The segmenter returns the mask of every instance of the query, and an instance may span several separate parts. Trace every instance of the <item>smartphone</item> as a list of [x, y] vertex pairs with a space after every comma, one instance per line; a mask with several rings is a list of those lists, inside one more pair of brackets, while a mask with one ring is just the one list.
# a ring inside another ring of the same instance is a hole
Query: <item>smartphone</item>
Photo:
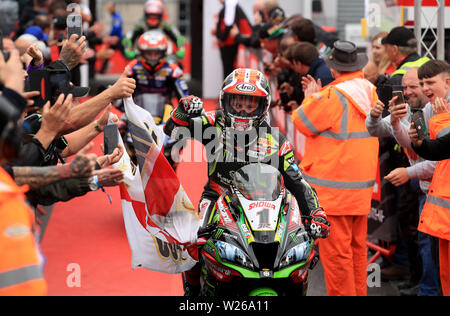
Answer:
[[81, 26], [79, 27], [77, 26], [67, 27], [68, 33], [68, 39], [70, 39], [70, 38], [73, 34], [77, 34], [78, 36], [77, 40], [78, 39], [81, 38], [82, 34], [82, 30]]
[[105, 155], [109, 155], [113, 153], [114, 149], [117, 148], [118, 144], [118, 137], [119, 133], [118, 126], [117, 124], [109, 124], [104, 127], [104, 151]]
[[80, 39], [82, 35], [82, 19], [81, 15], [75, 12], [73, 12], [68, 15], [67, 19], [67, 23], [68, 39], [74, 34], [77, 34]]
[[392, 94], [393, 97], [397, 97], [397, 100], [395, 101], [395, 105], [403, 104], [405, 103], [404, 94], [403, 96], [403, 91], [402, 91], [396, 90], [398, 91], [393, 91]]
[[414, 122], [414, 125], [418, 134], [419, 139], [422, 140], [426, 139], [428, 136], [428, 132], [424, 116], [422, 109], [412, 109], [412, 112], [411, 121]]

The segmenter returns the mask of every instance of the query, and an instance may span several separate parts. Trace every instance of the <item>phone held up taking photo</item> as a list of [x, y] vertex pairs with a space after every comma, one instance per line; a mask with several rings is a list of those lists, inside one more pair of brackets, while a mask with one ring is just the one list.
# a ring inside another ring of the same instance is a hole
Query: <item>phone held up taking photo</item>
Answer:
[[397, 97], [396, 102], [395, 100], [395, 105], [397, 105], [404, 104], [405, 102], [404, 96], [402, 91], [393, 91], [392, 94], [393, 97]]
[[428, 132], [424, 116], [422, 109], [416, 108], [411, 108], [412, 112], [411, 121], [415, 123], [414, 124], [416, 130], [418, 134], [419, 139], [422, 140], [426, 139], [428, 136]]
[[81, 38], [82, 34], [82, 18], [80, 14], [76, 12], [74, 8], [72, 8], [72, 12], [67, 16], [67, 21], [66, 19], [67, 24], [68, 40], [74, 34], [78, 34], [78, 38]]

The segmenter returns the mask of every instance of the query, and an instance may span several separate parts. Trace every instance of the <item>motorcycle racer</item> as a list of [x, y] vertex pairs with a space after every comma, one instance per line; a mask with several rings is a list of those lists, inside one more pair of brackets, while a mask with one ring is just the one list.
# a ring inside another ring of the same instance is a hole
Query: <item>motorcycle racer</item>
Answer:
[[[268, 163], [278, 169], [283, 177], [287, 189], [291, 192], [298, 202], [304, 222], [307, 221], [314, 237], [327, 238], [330, 226], [325, 213], [320, 206], [315, 192], [304, 180], [296, 164], [292, 145], [278, 129], [271, 127], [267, 120], [268, 111], [270, 103], [270, 88], [267, 80], [260, 71], [249, 69], [236, 69], [224, 81], [219, 97], [220, 109], [214, 112], [204, 113], [202, 99], [192, 96], [181, 99], [178, 106], [167, 122], [164, 129], [165, 133], [173, 138], [178, 138], [186, 134], [202, 142], [205, 146], [208, 158], [208, 181], [205, 186], [199, 205], [200, 214], [203, 215], [203, 228], [208, 224], [216, 201], [230, 186], [235, 172], [243, 166], [252, 162]], [[187, 293], [195, 293], [198, 271], [193, 270], [185, 273], [185, 289]]]
[[142, 34], [150, 30], [159, 30], [165, 34], [175, 46], [174, 51], [169, 51], [168, 56], [175, 62], [185, 57], [185, 46], [186, 40], [177, 29], [164, 18], [165, 14], [165, 6], [162, 0], [149, 0], [145, 3], [144, 10], [144, 17], [135, 25], [133, 30], [122, 42], [125, 48], [124, 53], [125, 57], [130, 60], [135, 58], [136, 54], [134, 50], [135, 44]]
[[[150, 94], [159, 95], [163, 97], [159, 105], [171, 104], [171, 99], [174, 94], [179, 99], [189, 96], [188, 87], [185, 81], [183, 72], [178, 65], [167, 60], [167, 48], [168, 44], [166, 36], [160, 32], [155, 30], [146, 32], [140, 36], [138, 45], [140, 57], [132, 61], [127, 65], [128, 71], [128, 76], [136, 79], [136, 88], [133, 96], [137, 104], [145, 108], [145, 104], [139, 102], [138, 97], [143, 94]], [[156, 124], [159, 124], [163, 119], [164, 109], [148, 109], [146, 108], [152, 114]]]
[[[168, 44], [166, 36], [157, 30], [146, 32], [140, 36], [138, 45], [140, 57], [130, 62], [127, 66], [128, 72], [128, 76], [136, 80], [136, 88], [133, 95], [135, 103], [148, 111], [152, 115], [156, 125], [163, 125], [170, 116], [172, 109], [172, 97], [174, 96], [180, 99], [189, 95], [188, 87], [185, 81], [183, 72], [178, 65], [167, 60], [167, 48]], [[170, 151], [175, 142], [167, 137], [164, 142], [164, 154], [175, 170], [177, 165], [171, 158]], [[128, 141], [128, 130], [125, 123], [121, 128], [123, 135], [128, 145], [133, 142]], [[122, 120], [123, 122], [127, 119], [123, 116]], [[129, 156], [134, 156], [131, 151]]]

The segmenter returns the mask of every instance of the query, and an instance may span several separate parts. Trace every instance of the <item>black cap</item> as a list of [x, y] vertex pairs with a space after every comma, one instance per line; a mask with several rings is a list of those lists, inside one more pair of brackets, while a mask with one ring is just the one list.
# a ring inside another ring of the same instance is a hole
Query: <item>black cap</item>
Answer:
[[404, 27], [400, 26], [392, 29], [386, 37], [382, 40], [382, 44], [389, 44], [398, 46], [405, 47], [409, 46], [408, 43], [409, 40], [415, 38], [414, 33], [410, 30]]

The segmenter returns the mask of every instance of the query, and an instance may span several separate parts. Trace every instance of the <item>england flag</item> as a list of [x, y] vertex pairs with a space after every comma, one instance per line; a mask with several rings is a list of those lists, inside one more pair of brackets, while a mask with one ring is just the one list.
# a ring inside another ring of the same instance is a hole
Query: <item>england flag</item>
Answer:
[[[183, 272], [193, 267], [198, 260], [197, 233], [200, 223], [197, 211], [192, 204], [182, 187], [173, 169], [164, 156], [162, 149], [164, 135], [161, 129], [157, 127], [150, 113], [135, 104], [132, 97], [124, 100], [126, 114], [135, 149], [138, 166], [133, 165], [126, 151], [121, 160], [113, 167], [124, 171], [125, 183], [120, 186], [123, 213], [126, 231], [132, 254], [132, 268], [146, 268], [150, 270], [174, 274]], [[118, 141], [124, 146], [120, 136]]]

